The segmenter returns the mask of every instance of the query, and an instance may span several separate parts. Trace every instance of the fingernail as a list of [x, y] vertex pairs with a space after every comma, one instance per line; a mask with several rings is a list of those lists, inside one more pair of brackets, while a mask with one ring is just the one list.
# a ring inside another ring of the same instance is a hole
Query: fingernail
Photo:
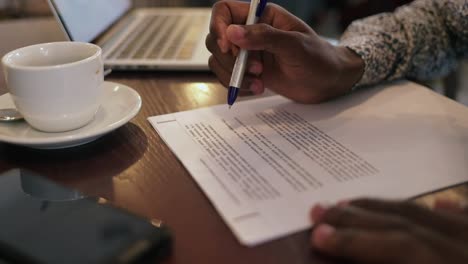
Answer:
[[320, 248], [324, 246], [331, 237], [336, 233], [336, 229], [333, 227], [327, 224], [320, 224], [313, 232], [312, 238], [313, 237], [312, 241], [314, 245]]
[[245, 30], [242, 26], [236, 25], [230, 25], [227, 30], [227, 34], [231, 37], [231, 40], [239, 40], [244, 38], [245, 36], [246, 31]]
[[337, 206], [340, 207], [345, 207], [350, 205], [351, 201], [349, 200], [343, 199], [345, 200], [338, 201]]
[[256, 62], [253, 62], [249, 67], [248, 72], [251, 74], [255, 75], [259, 75], [261, 74], [263, 69], [261, 68], [263, 68], [261, 64]]
[[316, 204], [312, 209], [311, 213], [312, 221], [316, 223], [321, 221], [323, 218], [329, 207], [327, 205], [321, 204]]
[[262, 93], [262, 89], [260, 85], [260, 84], [255, 81], [254, 81], [250, 84], [249, 89], [256, 95], [260, 94]]
[[463, 210], [467, 210], [468, 208], [468, 202], [463, 200], [464, 201], [460, 201], [460, 206]]

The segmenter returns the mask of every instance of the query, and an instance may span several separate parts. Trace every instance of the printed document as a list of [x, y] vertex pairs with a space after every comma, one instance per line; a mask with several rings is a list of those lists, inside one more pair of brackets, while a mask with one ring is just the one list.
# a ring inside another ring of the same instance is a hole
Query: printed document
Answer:
[[340, 200], [361, 197], [372, 197], [394, 199], [409, 198], [467, 181], [468, 177], [468, 108], [413, 83], [401, 82], [396, 84], [359, 91], [351, 95], [318, 105], [306, 105], [295, 103], [278, 95], [236, 103], [230, 110], [227, 105], [222, 105], [148, 118], [158, 133], [184, 165], [242, 244], [251, 246], [309, 228], [312, 224], [309, 217], [310, 208], [316, 203], [332, 203]]

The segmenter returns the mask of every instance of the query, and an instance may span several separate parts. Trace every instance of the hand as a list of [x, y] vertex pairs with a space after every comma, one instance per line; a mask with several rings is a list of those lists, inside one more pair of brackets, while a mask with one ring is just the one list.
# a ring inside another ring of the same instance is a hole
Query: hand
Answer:
[[267, 87], [277, 93], [296, 101], [304, 103], [318, 103], [337, 96], [347, 93], [363, 74], [364, 63], [360, 57], [346, 47], [334, 46], [321, 38], [304, 22], [277, 5], [273, 4], [268, 4], [258, 24], [248, 26], [238, 25], [245, 23], [249, 8], [249, 3], [234, 1], [222, 1], [216, 3], [213, 7], [210, 32], [206, 39], [206, 46], [212, 54], [209, 60], [210, 67], [224, 86], [228, 87], [235, 59], [239, 48], [250, 50], [249, 58], [242, 88], [249, 90], [255, 94], [262, 94]]
[[460, 214], [466, 214], [468, 217], [468, 208], [466, 204], [467, 203], [462, 203], [455, 201], [447, 199], [436, 199], [433, 206], [434, 210], [449, 212]]
[[315, 224], [311, 239], [312, 247], [324, 253], [335, 257], [348, 259], [361, 263], [386, 263], [399, 264], [406, 263], [443, 264], [448, 263], [455, 264], [468, 263], [468, 214], [462, 210], [440, 210], [432, 211], [408, 202], [396, 202], [362, 199], [329, 208], [325, 208], [321, 206], [316, 206], [312, 209], [311, 216]]

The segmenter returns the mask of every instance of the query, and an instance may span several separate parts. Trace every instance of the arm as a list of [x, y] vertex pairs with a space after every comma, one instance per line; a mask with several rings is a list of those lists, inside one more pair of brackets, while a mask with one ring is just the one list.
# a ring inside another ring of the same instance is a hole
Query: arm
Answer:
[[341, 43], [357, 53], [365, 61], [365, 71], [358, 85], [370, 85], [386, 80], [392, 80], [400, 78], [428, 79], [447, 74], [456, 66], [456, 60], [468, 54], [468, 2], [464, 0], [417, 0], [412, 3], [398, 9], [393, 13], [386, 13], [353, 22], [342, 36]]

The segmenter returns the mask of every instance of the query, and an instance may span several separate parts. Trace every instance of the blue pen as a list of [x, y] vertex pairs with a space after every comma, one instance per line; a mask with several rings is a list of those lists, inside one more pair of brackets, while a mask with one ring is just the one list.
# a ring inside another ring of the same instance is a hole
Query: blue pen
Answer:
[[[248, 50], [241, 49], [235, 63], [232, 74], [230, 82], [227, 101], [230, 108], [234, 103], [238, 95], [239, 90], [241, 87], [246, 67], [248, 56]], [[249, 13], [247, 18], [246, 25], [251, 25], [257, 23], [263, 12], [267, 4], [267, 0], [251, 0]]]

